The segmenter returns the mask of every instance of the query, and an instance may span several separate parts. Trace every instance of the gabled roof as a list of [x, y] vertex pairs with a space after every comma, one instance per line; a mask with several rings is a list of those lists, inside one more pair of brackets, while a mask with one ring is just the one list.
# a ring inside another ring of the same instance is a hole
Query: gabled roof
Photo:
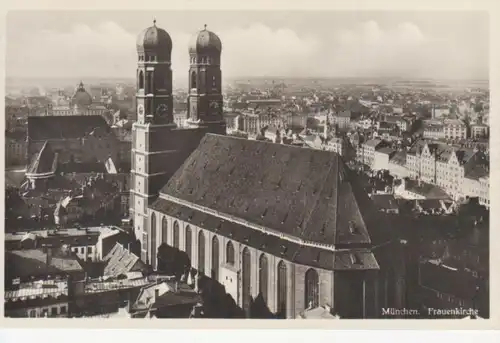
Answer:
[[367, 228], [371, 213], [371, 201], [355, 180], [356, 176], [350, 172], [336, 153], [222, 136], [207, 134], [196, 149], [163, 188], [161, 194], [169, 196], [231, 216], [271, 230], [298, 238], [326, 244], [370, 243], [370, 238]]
[[80, 138], [84, 137], [93, 131], [97, 128], [102, 128], [107, 132], [111, 131], [103, 116], [97, 115], [74, 115], [72, 116], [46, 116], [28, 117], [28, 138], [32, 140], [46, 140], [57, 139]]
[[138, 256], [134, 254], [125, 248], [120, 243], [116, 243], [112, 249], [104, 258], [106, 265], [104, 269], [104, 276], [111, 276], [115, 277], [133, 271], [138, 271], [146, 268], [145, 266]]
[[57, 166], [57, 154], [53, 152], [48, 141], [45, 142], [41, 150], [34, 157], [27, 169], [27, 174], [36, 174], [55, 173]]

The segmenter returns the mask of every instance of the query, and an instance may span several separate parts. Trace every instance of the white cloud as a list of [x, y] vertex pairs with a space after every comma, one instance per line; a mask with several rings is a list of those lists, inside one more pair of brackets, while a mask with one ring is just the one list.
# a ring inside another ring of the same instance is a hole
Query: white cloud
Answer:
[[[273, 28], [261, 23], [255, 23], [247, 27], [237, 27], [217, 32], [223, 43], [222, 63], [223, 77], [242, 76], [369, 76], [373, 75], [396, 76], [400, 75], [429, 76], [446, 73], [451, 75], [463, 71], [458, 62], [463, 63], [470, 72], [484, 69], [483, 52], [471, 51], [459, 41], [448, 40], [439, 42], [412, 22], [403, 22], [391, 27], [383, 27], [374, 20], [358, 24], [353, 29], [337, 28], [328, 33], [328, 25], [323, 26], [322, 31], [307, 35], [290, 28]], [[136, 60], [135, 43], [137, 32], [129, 32], [116, 23], [110, 21], [94, 26], [75, 24], [69, 32], [41, 31], [8, 42], [7, 71], [9, 75], [29, 76], [80, 77], [96, 76], [109, 77], [131, 77], [135, 75]], [[173, 42], [172, 63], [175, 80], [182, 82], [187, 79], [188, 61], [188, 43], [192, 33], [179, 31], [170, 31]]]

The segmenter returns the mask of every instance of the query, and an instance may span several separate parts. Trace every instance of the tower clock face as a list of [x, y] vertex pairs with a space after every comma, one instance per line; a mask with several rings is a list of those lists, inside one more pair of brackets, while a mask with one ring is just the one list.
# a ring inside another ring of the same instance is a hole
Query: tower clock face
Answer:
[[216, 114], [218, 114], [220, 110], [220, 106], [218, 101], [212, 101], [210, 104], [211, 113]]
[[165, 104], [160, 104], [157, 108], [157, 110], [156, 111], [159, 116], [163, 116], [167, 114], [168, 112], [168, 106]]
[[140, 116], [144, 115], [144, 107], [141, 103], [140, 105], [138, 105], [137, 111], [139, 115], [142, 115]]

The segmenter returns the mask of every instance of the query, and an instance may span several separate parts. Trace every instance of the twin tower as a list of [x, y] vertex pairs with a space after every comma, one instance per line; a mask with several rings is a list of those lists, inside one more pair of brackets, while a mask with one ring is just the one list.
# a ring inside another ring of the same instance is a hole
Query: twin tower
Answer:
[[192, 39], [189, 45], [190, 64], [187, 127], [178, 128], [173, 119], [172, 76], [171, 62], [172, 40], [166, 31], [156, 26], [156, 21], [153, 25], [140, 33], [137, 39], [138, 60], [136, 101], [137, 105], [137, 120], [132, 127], [132, 144], [130, 194], [129, 209], [133, 220], [136, 237], [141, 241], [143, 258], [148, 250], [146, 237], [149, 230], [148, 207], [158, 195], [160, 190], [185, 160], [196, 148], [205, 133], [226, 134], [226, 127], [222, 112], [223, 102], [221, 88], [221, 74], [220, 61], [222, 46], [219, 37], [205, 28], [197, 33]]
[[[137, 38], [138, 66], [137, 75], [137, 111], [139, 123], [147, 123], [168, 124], [173, 123], [172, 104], [172, 76], [171, 63], [172, 41], [170, 35], [164, 30], [156, 26], [156, 20], [154, 25], [142, 31]], [[189, 45], [190, 64], [189, 73], [188, 115], [191, 125], [208, 124], [222, 121], [222, 105], [220, 60], [222, 47], [219, 37], [212, 32], [207, 30], [205, 25], [204, 29], [198, 32], [192, 39]]]

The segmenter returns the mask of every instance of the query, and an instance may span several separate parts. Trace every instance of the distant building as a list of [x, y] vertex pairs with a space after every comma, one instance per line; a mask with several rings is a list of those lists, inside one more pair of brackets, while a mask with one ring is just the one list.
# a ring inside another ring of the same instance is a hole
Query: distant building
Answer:
[[260, 131], [260, 124], [258, 115], [252, 114], [241, 114], [236, 117], [236, 124], [235, 128], [236, 130], [246, 132], [250, 134], [258, 134]]
[[[98, 101], [100, 102], [95, 102], [93, 96], [86, 91], [82, 81], [80, 82], [69, 104], [62, 106], [53, 106], [53, 104], [49, 104], [47, 109], [46, 116], [61, 116], [84, 115], [102, 115], [109, 111], [105, 103]], [[106, 104], [108, 99], [106, 98]]]
[[372, 169], [375, 170], [389, 170], [389, 162], [391, 158], [397, 152], [393, 149], [388, 147], [384, 147], [374, 151], [373, 157], [373, 164]]
[[351, 124], [351, 119], [352, 115], [351, 111], [347, 110], [346, 111], [342, 111], [335, 114], [333, 116], [332, 124], [337, 126], [339, 129], [343, 129], [344, 130], [350, 128]]
[[375, 155], [375, 151], [380, 148], [386, 145], [382, 139], [375, 138], [367, 141], [358, 146], [357, 151], [356, 159], [360, 162], [367, 165], [371, 168], [373, 166]]
[[17, 166], [26, 165], [27, 161], [27, 149], [26, 134], [22, 132], [12, 132], [6, 131], [5, 136], [5, 151], [6, 155], [5, 158], [6, 166]]
[[446, 119], [443, 122], [444, 139], [466, 139], [467, 137], [467, 127], [463, 121], [456, 119]]
[[424, 123], [423, 138], [440, 140], [445, 138], [445, 133], [443, 124], [440, 122], [436, 122], [426, 121]]
[[489, 136], [489, 128], [487, 125], [483, 124], [474, 124], [470, 126], [471, 136], [471, 138], [475, 139], [480, 138], [485, 138]]

